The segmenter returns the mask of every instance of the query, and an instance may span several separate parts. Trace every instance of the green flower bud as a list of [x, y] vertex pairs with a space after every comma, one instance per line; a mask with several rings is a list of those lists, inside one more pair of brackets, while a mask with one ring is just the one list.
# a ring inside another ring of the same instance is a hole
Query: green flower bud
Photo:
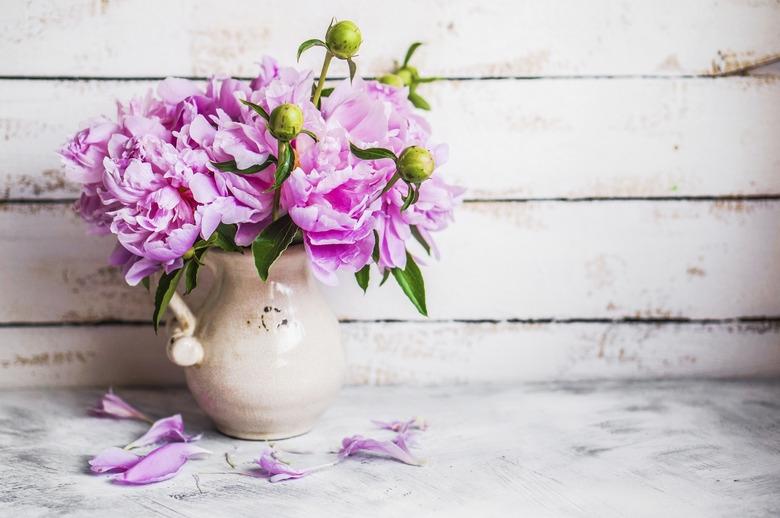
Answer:
[[342, 21], [330, 27], [326, 34], [326, 45], [329, 51], [336, 57], [340, 59], [346, 59], [350, 58], [356, 54], [362, 42], [361, 33], [357, 26], [351, 21]]
[[403, 151], [397, 161], [397, 170], [401, 179], [407, 182], [418, 184], [428, 179], [433, 172], [435, 166], [432, 154], [427, 150], [418, 146], [410, 146]]
[[419, 78], [419, 75], [416, 68], [410, 66], [406, 66], [395, 72], [396, 74], [403, 82], [404, 86], [410, 86], [417, 82]]
[[383, 76], [378, 79], [379, 82], [385, 84], [401, 88], [404, 87], [404, 83], [402, 79], [398, 75], [392, 74], [388, 74]]
[[188, 251], [183, 254], [182, 258], [186, 260], [189, 259], [194, 256], [195, 252], [195, 251], [194, 247], [191, 247]]
[[283, 142], [288, 142], [294, 139], [301, 131], [303, 127], [304, 117], [301, 109], [297, 105], [291, 104], [281, 104], [271, 112], [269, 120], [269, 129], [274, 137]]

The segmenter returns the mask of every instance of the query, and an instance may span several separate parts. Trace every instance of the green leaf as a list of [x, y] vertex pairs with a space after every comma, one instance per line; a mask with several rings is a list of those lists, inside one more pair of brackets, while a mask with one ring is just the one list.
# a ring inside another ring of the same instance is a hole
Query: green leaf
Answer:
[[246, 169], [240, 169], [238, 168], [235, 160], [220, 162], [211, 162], [216, 168], [222, 171], [242, 175], [246, 175], [255, 174], [262, 171], [271, 165], [277, 162], [277, 158], [269, 154], [269, 155], [265, 162], [261, 164], [251, 166]]
[[266, 193], [271, 192], [281, 187], [290, 175], [294, 168], [295, 155], [289, 142], [285, 142], [282, 149], [282, 156], [279, 160], [274, 176], [274, 185], [270, 188], [264, 191]]
[[302, 128], [301, 133], [304, 133], [310, 136], [315, 142], [319, 142], [319, 140], [318, 138], [312, 131], [303, 129]]
[[390, 270], [388, 269], [386, 269], [383, 274], [383, 278], [379, 285], [381, 287], [388, 279], [390, 275]]
[[407, 251], [407, 263], [405, 269], [393, 268], [391, 272], [403, 291], [421, 314], [427, 317], [427, 313], [424, 284], [423, 278], [418, 266], [414, 261], [411, 255]]
[[218, 247], [227, 252], [243, 252], [242, 248], [235, 244], [235, 235], [237, 231], [237, 227], [234, 225], [228, 225], [221, 222], [212, 236], [213, 238], [213, 245]]
[[414, 92], [410, 92], [408, 97], [414, 106], [420, 109], [426, 110], [430, 111], [431, 109], [430, 105], [420, 96]]
[[263, 118], [267, 121], [271, 118], [270, 117], [264, 108], [247, 100], [239, 99], [242, 103], [250, 107]]
[[370, 265], [367, 264], [359, 271], [355, 273], [355, 276], [358, 284], [365, 294], [367, 290], [369, 284], [370, 274]]
[[306, 41], [300, 45], [297, 54], [297, 60], [299, 61], [302, 53], [310, 48], [315, 46], [319, 46], [326, 47], [325, 43], [318, 39], [311, 39]]
[[182, 267], [170, 273], [163, 273], [158, 284], [155, 296], [155, 307], [153, 315], [153, 322], [155, 333], [157, 332], [162, 315], [167, 307], [184, 272], [184, 268]]
[[141, 280], [141, 284], [146, 288], [147, 292], [150, 292], [150, 280], [148, 276], [146, 277], [145, 277]]
[[359, 148], [350, 142], [350, 151], [358, 158], [365, 160], [376, 160], [386, 158], [390, 158], [395, 161], [399, 160], [391, 150], [384, 148], [375, 148], [363, 149]]
[[418, 47], [422, 45], [422, 43], [420, 42], [416, 42], [411, 45], [407, 51], [405, 58], [403, 62], [402, 68], [407, 66], [408, 63], [414, 53]]
[[422, 245], [426, 252], [430, 256], [431, 254], [431, 249], [429, 245], [425, 240], [416, 225], [412, 225], [410, 228], [413, 237]]
[[373, 233], [375, 238], [375, 242], [374, 247], [372, 253], [372, 260], [378, 264], [380, 260], [380, 238], [378, 232], [374, 228]]
[[292, 241], [299, 227], [293, 221], [288, 213], [266, 227], [254, 241], [252, 245], [252, 250], [256, 267], [261, 278], [264, 282], [267, 280], [270, 268], [273, 264], [289, 245]]
[[[197, 287], [198, 276], [200, 268], [203, 264], [203, 259], [210, 248], [204, 248], [202, 249], [196, 250], [194, 257], [185, 263], [186, 270], [185, 275], [185, 283], [186, 289], [184, 295], [188, 294]], [[215, 231], [214, 235], [216, 235]]]
[[321, 98], [329, 97], [335, 89], [332, 87], [329, 88], [324, 88], [321, 92]]
[[197, 261], [193, 260], [188, 260], [182, 268], [187, 270], [185, 270], [185, 283], [186, 289], [184, 294], [186, 295], [190, 293], [197, 285], [197, 279], [199, 270], [201, 265]]
[[356, 65], [354, 61], [350, 58], [348, 58], [347, 61], [349, 68], [350, 78], [350, 82], [351, 84], [356, 74]]
[[419, 197], [419, 187], [415, 191], [415, 184], [408, 183], [409, 191], [407, 195], [404, 199], [404, 203], [400, 210], [401, 214], [411, 206], [411, 205], [415, 203]]

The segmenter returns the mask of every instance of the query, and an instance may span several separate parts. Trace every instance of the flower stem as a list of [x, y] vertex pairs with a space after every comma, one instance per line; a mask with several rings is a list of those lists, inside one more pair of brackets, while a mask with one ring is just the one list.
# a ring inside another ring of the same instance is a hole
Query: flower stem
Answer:
[[[272, 221], [276, 221], [278, 218], [281, 190], [281, 186], [274, 191]], [[277, 161], [277, 168], [282, 166], [281, 161], [283, 156], [284, 148], [286, 143], [278, 140]]]
[[400, 175], [397, 170], [396, 172], [391, 178], [383, 190], [380, 194], [380, 198], [382, 196], [389, 191], [400, 178]]
[[327, 51], [318, 83], [316, 90], [312, 99], [312, 102], [316, 108], [317, 107], [324, 84], [329, 65], [333, 55], [330, 51]]

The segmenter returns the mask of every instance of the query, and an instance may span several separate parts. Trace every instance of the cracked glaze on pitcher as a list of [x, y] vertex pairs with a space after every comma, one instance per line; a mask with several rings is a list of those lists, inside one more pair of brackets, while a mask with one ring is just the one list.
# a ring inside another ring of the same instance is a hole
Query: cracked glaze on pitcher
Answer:
[[204, 262], [215, 274], [215, 285], [195, 318], [177, 295], [169, 306], [177, 316], [167, 354], [174, 363], [184, 366], [188, 386], [199, 405], [215, 422], [219, 430], [227, 435], [247, 439], [280, 439], [308, 432], [343, 384], [346, 370], [346, 361], [338, 321], [319, 290], [309, 268], [303, 246], [294, 246], [287, 249], [271, 268], [268, 281], [264, 283], [259, 277], [250, 253], [241, 254], [210, 251]]

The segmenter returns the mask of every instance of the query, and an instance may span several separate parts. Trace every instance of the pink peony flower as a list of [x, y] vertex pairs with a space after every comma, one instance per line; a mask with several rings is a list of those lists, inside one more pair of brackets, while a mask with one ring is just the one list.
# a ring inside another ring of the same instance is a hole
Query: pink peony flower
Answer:
[[408, 99], [408, 87], [400, 88], [375, 81], [365, 81], [365, 92], [370, 99], [385, 103], [388, 120], [388, 138], [397, 139], [403, 142], [410, 142], [414, 141], [427, 142], [431, 134], [430, 125]]
[[[408, 192], [406, 184], [399, 182], [382, 196], [382, 208], [378, 211], [376, 229], [379, 235], [380, 251], [380, 269], [399, 267], [406, 268], [406, 244], [412, 236], [411, 226], [415, 226], [424, 240], [430, 247], [434, 257], [439, 258], [439, 254], [431, 233], [445, 229], [453, 219], [452, 211], [460, 203], [464, 188], [448, 185], [435, 173], [430, 178], [421, 184], [418, 201], [401, 214], [400, 210], [404, 203], [402, 197]], [[434, 159], [438, 164], [443, 154], [434, 149]]]
[[[207, 159], [204, 152], [179, 153], [174, 146], [162, 140], [155, 133], [131, 138], [117, 134], [109, 144], [109, 155], [104, 162], [103, 185], [96, 190], [105, 205], [119, 204], [119, 208], [108, 213], [113, 219], [110, 224], [111, 233], [116, 234], [121, 245], [133, 255], [157, 262], [169, 271], [181, 266], [181, 257], [193, 244], [200, 230], [195, 205], [189, 186], [189, 180], [196, 170], [204, 170]], [[131, 284], [137, 284], [141, 279], [138, 274], [128, 275], [138, 261], [134, 258], [128, 258], [133, 264], [127, 269], [126, 280]], [[117, 255], [112, 256], [116, 265]]]
[[[201, 222], [201, 237], [208, 239], [220, 223], [239, 225], [236, 240], [238, 246], [248, 246], [270, 221], [273, 203], [273, 193], [264, 192], [273, 185], [273, 166], [259, 173], [251, 175], [239, 175], [222, 171], [208, 162], [205, 170], [194, 173], [189, 183]], [[221, 109], [217, 116], [212, 117], [218, 128], [213, 127], [204, 116], [197, 116], [191, 124], [184, 126], [179, 133], [179, 147], [191, 146], [202, 149], [207, 155], [209, 162], [223, 162], [234, 160], [240, 170], [265, 162], [271, 152], [259, 130], [252, 126], [234, 122]]]
[[[338, 84], [330, 96], [322, 100], [322, 114], [329, 127], [340, 127], [346, 130], [348, 139], [354, 143], [364, 143], [372, 146], [387, 147], [388, 127], [388, 121], [384, 103], [370, 98], [366, 91], [366, 82], [356, 77], [352, 85], [347, 79]], [[403, 149], [392, 149], [398, 153]]]
[[295, 169], [282, 188], [282, 207], [286, 209], [292, 219], [303, 231], [304, 243], [313, 273], [325, 284], [333, 285], [338, 282], [335, 272], [341, 270], [354, 273], [369, 263], [374, 246], [373, 229], [375, 225], [374, 212], [379, 205], [377, 198], [384, 185], [385, 172], [374, 168], [370, 162], [356, 161], [355, 166], [348, 164], [349, 150], [343, 147], [349, 143], [345, 138], [337, 138], [340, 129], [323, 137], [321, 142], [303, 147], [299, 157], [302, 167]]
[[[464, 190], [446, 184], [436, 171], [446, 160], [446, 148], [432, 144], [429, 124], [408, 99], [408, 90], [358, 78], [341, 81], [317, 109], [310, 100], [314, 73], [280, 66], [273, 59], [265, 57], [257, 78], [248, 83], [223, 76], [212, 77], [203, 88], [188, 79], [168, 78], [157, 89], [118, 106], [118, 124], [104, 118], [94, 119], [59, 151], [69, 178], [83, 184], [81, 198], [74, 206], [95, 233], [115, 233], [119, 243], [108, 261], [122, 268], [127, 282], [133, 285], [162, 268], [169, 273], [185, 264], [182, 257], [200, 237], [208, 240], [220, 224], [237, 225], [235, 244], [248, 247], [271, 221], [274, 201], [275, 165], [250, 175], [223, 171], [213, 163], [229, 163], [240, 171], [266, 163], [278, 154], [279, 144], [267, 128], [265, 119], [241, 100], [248, 100], [270, 113], [283, 102], [299, 106], [304, 116], [304, 129], [317, 137], [302, 133], [290, 143], [295, 154], [295, 167], [280, 191], [281, 215], [286, 212], [303, 231], [304, 243], [314, 275], [327, 285], [337, 283], [336, 271], [357, 272], [370, 262], [376, 234], [379, 238], [380, 269], [405, 268], [407, 243], [416, 230], [439, 257], [430, 234], [447, 226]], [[396, 171], [393, 159], [359, 160], [349, 151], [350, 142], [363, 148], [384, 147], [398, 155], [413, 144], [433, 151], [437, 168], [432, 177], [420, 186], [418, 202], [400, 213], [408, 186], [398, 181], [387, 193], [381, 193]]]
[[58, 151], [63, 163], [66, 176], [68, 180], [84, 184], [93, 184], [101, 181], [103, 170], [103, 160], [108, 154], [108, 143], [113, 135], [119, 133], [121, 129], [119, 125], [105, 118], [101, 117], [88, 121], [87, 127], [80, 131]]

